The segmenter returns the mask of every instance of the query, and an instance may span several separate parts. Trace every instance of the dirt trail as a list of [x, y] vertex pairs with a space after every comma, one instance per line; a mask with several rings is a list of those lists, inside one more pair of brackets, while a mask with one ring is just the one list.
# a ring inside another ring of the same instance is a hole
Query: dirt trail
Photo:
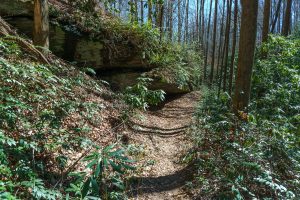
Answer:
[[188, 138], [186, 132], [192, 121], [192, 116], [200, 96], [198, 92], [192, 92], [167, 102], [162, 108], [152, 111], [141, 113], [139, 117], [132, 118], [130, 128], [134, 144], [140, 144], [145, 146], [145, 156], [141, 162], [148, 163], [137, 177], [136, 184], [132, 186], [131, 199], [159, 200], [190, 199], [183, 189], [183, 187], [187, 181], [191, 180], [193, 172], [193, 166], [189, 166], [179, 163], [182, 157], [191, 146], [191, 142]]

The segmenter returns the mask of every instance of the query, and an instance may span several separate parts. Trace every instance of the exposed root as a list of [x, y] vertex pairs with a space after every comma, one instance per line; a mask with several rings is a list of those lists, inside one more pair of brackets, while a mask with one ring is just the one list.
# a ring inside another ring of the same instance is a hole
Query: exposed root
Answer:
[[15, 30], [13, 30], [0, 16], [0, 35], [1, 37], [5, 37], [10, 40], [12, 40], [18, 44], [21, 48], [32, 55], [38, 61], [42, 63], [50, 65], [52, 62], [48, 59], [46, 57], [43, 53], [36, 48], [35, 49], [34, 45], [18, 36], [18, 35]]

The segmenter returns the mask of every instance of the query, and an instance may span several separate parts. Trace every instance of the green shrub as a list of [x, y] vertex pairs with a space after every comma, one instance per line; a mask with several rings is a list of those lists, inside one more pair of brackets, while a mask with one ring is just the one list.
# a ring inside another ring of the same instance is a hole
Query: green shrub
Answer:
[[131, 87], [127, 87], [124, 93], [124, 98], [125, 102], [129, 105], [131, 109], [137, 108], [146, 110], [149, 106], [150, 105], [157, 105], [164, 100], [165, 96], [165, 92], [161, 90], [156, 90], [154, 91], [147, 88], [152, 79], [148, 78], [140, 77], [142, 78], [138, 78], [138, 83]]
[[124, 199], [126, 186], [124, 180], [126, 177], [126, 171], [136, 169], [131, 165], [134, 161], [129, 159], [125, 154], [125, 150], [122, 148], [115, 148], [118, 146], [115, 144], [108, 146], [104, 148], [96, 147], [98, 149], [87, 156], [82, 160], [88, 162], [85, 168], [91, 171], [91, 173], [81, 172], [83, 173], [74, 173], [71, 175], [77, 178], [70, 186], [66, 191], [73, 196], [76, 196], [82, 199], [86, 198], [89, 199], [101, 198], [106, 199]]
[[[4, 38], [0, 38], [0, 155], [0, 199], [65, 199], [68, 187], [76, 186], [80, 194], [69, 192], [68, 198], [75, 199], [82, 194], [83, 184], [79, 186], [72, 176], [64, 177], [65, 182], [59, 188], [57, 184], [71, 159], [68, 153], [82, 152], [94, 144], [88, 137], [95, 124], [99, 125], [102, 119], [103, 103], [88, 99], [89, 93], [85, 89], [101, 94], [104, 90], [100, 82], [89, 78], [82, 72], [70, 66], [63, 66], [58, 63], [50, 66], [40, 64], [30, 60], [30, 56], [24, 53], [18, 45]], [[110, 167], [128, 167], [124, 163], [128, 161], [123, 150], [114, 153], [110, 146], [92, 155], [102, 155], [93, 159], [107, 158], [110, 162]], [[93, 174], [93, 178], [101, 182], [110, 181], [115, 171], [106, 170], [102, 179]], [[119, 193], [109, 191], [108, 195], [119, 195]], [[124, 180], [123, 174], [116, 181], [120, 182]], [[89, 179], [84, 175], [81, 182]], [[76, 116], [76, 122], [72, 121]], [[88, 188], [91, 194], [95, 194]], [[86, 70], [91, 74], [91, 70]]]
[[193, 152], [199, 166], [197, 179], [202, 195], [207, 195], [216, 198], [243, 199], [261, 199], [265, 198], [278, 199], [298, 199], [300, 194], [300, 151], [299, 119], [300, 107], [300, 81], [299, 77], [300, 71], [300, 44], [299, 40], [276, 37], [271, 37], [269, 43], [262, 46], [260, 52], [268, 57], [261, 60], [256, 60], [252, 83], [252, 97], [248, 115], [241, 112], [239, 118], [234, 115], [231, 110], [231, 99], [228, 94], [224, 93], [218, 98], [216, 92], [208, 92], [203, 99], [197, 112], [197, 122], [194, 127], [193, 135], [197, 151]]

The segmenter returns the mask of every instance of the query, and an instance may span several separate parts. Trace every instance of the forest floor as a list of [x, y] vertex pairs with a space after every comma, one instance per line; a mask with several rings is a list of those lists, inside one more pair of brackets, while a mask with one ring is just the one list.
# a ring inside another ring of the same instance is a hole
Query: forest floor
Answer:
[[131, 190], [131, 199], [159, 200], [190, 199], [189, 195], [184, 189], [187, 182], [192, 180], [194, 169], [194, 165], [183, 163], [182, 159], [192, 147], [192, 142], [188, 135], [189, 127], [193, 119], [193, 114], [197, 105], [200, 96], [199, 92], [192, 92], [166, 101], [164, 105], [146, 112], [142, 112], [130, 120], [129, 135], [131, 135], [130, 142], [143, 147], [144, 154], [139, 162], [144, 164], [141, 170], [135, 177], [135, 180]]

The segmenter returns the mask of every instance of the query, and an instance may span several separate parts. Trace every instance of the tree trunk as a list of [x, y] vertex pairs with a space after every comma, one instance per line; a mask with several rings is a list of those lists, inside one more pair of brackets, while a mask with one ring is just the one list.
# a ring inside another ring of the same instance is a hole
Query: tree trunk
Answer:
[[145, 23], [144, 22], [144, 5], [143, 0], [140, 1], [140, 7], [141, 17], [140, 21], [141, 19], [141, 24]]
[[278, 17], [280, 13], [281, 4], [282, 0], [279, 0], [276, 8], [274, 22], [273, 20], [271, 31], [271, 33], [274, 33], [275, 28], [278, 18]]
[[249, 104], [250, 99], [251, 81], [254, 56], [256, 42], [257, 22], [258, 4], [258, 0], [241, 0], [242, 8], [241, 26], [239, 48], [238, 67], [236, 80], [235, 93], [233, 100], [233, 108], [236, 113], [239, 111], [246, 111]]
[[210, 86], [213, 82], [214, 71], [215, 59], [215, 52], [216, 42], [217, 22], [218, 5], [218, 0], [215, 0], [215, 5], [214, 16], [214, 20], [213, 35], [213, 39], [212, 44], [213, 42], [212, 51], [212, 60], [211, 65], [210, 82]]
[[168, 31], [169, 35], [169, 40], [172, 41], [173, 33], [173, 1], [171, 0], [169, 2], [169, 9], [168, 7], [169, 11], [169, 33]]
[[189, 0], [186, 0], [186, 10], [185, 25], [185, 32], [184, 39], [185, 43], [188, 43], [188, 38], [189, 24]]
[[226, 29], [225, 42], [226, 40], [225, 47], [225, 57], [224, 68], [223, 85], [223, 89], [224, 93], [226, 91], [227, 77], [228, 64], [228, 60], [229, 54], [228, 56], [229, 48], [230, 34], [231, 18], [232, 2], [232, 0], [229, 0], [227, 8], [228, 9], [228, 13]]
[[34, 0], [34, 24], [33, 39], [34, 45], [42, 47], [48, 49], [49, 47], [49, 17], [48, 0]]
[[219, 70], [221, 63], [221, 57], [222, 51], [223, 41], [222, 43], [223, 39], [224, 25], [225, 13], [225, 9], [226, 1], [224, 0], [223, 1], [222, 15], [220, 29], [221, 29], [220, 32], [219, 41], [218, 58], [217, 69], [216, 76], [218, 80], [219, 74], [220, 68]]
[[152, 24], [152, 0], [148, 0], [148, 23]]
[[135, 21], [138, 22], [138, 0], [134, 0], [135, 8]]
[[159, 3], [159, 14], [158, 18], [159, 22], [160, 36], [160, 41], [162, 40], [163, 32], [163, 20], [164, 10], [164, 6], [162, 2], [160, 5]]
[[262, 38], [262, 42], [267, 42], [268, 38], [269, 30], [270, 18], [271, 4], [271, 0], [265, 0], [264, 6], [264, 10], [263, 27]]
[[196, 25], [196, 41], [199, 42], [199, 4], [200, 0], [196, 0], [196, 5], [197, 3], [196, 8], [196, 23], [195, 21]]
[[205, 4], [205, 0], [202, 0], [202, 7], [201, 5], [202, 9], [201, 13], [202, 23], [201, 33], [202, 31], [201, 36], [201, 43], [203, 47], [204, 50], [204, 38], [205, 24], [205, 17], [204, 12], [205, 8], [204, 10]]
[[210, 31], [211, 16], [212, 8], [212, 4], [213, 0], [210, 1], [210, 6], [208, 20], [207, 32], [206, 41], [206, 45], [205, 47], [206, 51], [205, 56], [204, 71], [204, 81], [206, 81], [207, 73], [208, 58], [209, 52], [209, 47]]
[[230, 69], [229, 82], [229, 87], [228, 92], [231, 97], [232, 91], [232, 84], [233, 80], [234, 66], [235, 57], [236, 47], [237, 31], [238, 21], [238, 0], [235, 0], [234, 5], [235, 3], [234, 14], [234, 21], [233, 38], [232, 48], [231, 57]]
[[291, 12], [292, 0], [287, 0], [286, 10], [285, 12], [284, 21], [282, 34], [285, 36], [288, 36], [290, 32], [291, 20]]
[[182, 36], [181, 32], [182, 34], [182, 21], [181, 8], [182, 0], [178, 0], [178, 5], [177, 9], [178, 13], [178, 43], [181, 43]]

